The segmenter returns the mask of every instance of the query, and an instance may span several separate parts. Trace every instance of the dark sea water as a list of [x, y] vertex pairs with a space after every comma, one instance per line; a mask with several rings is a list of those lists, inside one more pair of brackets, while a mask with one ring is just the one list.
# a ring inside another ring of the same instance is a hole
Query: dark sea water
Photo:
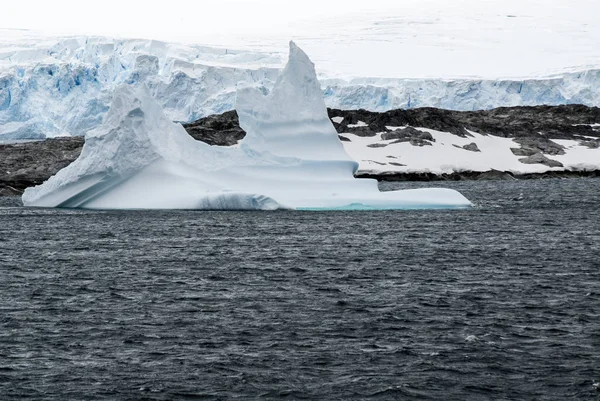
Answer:
[[[0, 219], [0, 399], [241, 399], [267, 399], [600, 400], [593, 383], [600, 380], [600, 179], [571, 179], [530, 181], [441, 183], [459, 190], [479, 206], [463, 211], [337, 212], [107, 212], [29, 209], [18, 207], [18, 199], [1, 198]], [[426, 184], [382, 184], [386, 189], [422, 186]]]

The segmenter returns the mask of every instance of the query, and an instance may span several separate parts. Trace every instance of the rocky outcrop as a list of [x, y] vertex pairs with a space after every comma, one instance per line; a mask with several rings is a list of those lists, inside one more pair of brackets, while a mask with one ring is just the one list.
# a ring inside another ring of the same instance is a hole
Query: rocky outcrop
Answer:
[[454, 145], [454, 146], [460, 149], [462, 149], [473, 152], [481, 152], [477, 144], [473, 142], [473, 143], [468, 144], [461, 147], [462, 146]]
[[437, 174], [429, 172], [392, 172], [377, 174], [359, 172], [356, 178], [369, 178], [376, 179], [380, 181], [457, 181], [469, 180], [513, 180], [517, 179], [521, 180], [555, 178], [600, 178], [600, 170], [588, 171], [550, 171], [542, 173], [533, 173], [517, 174], [507, 171], [502, 171], [492, 170], [490, 171], [480, 172], [472, 171]]
[[550, 167], [564, 167], [563, 164], [555, 160], [549, 158], [540, 153], [535, 154], [525, 158], [519, 159], [520, 162], [524, 164], [541, 164]]
[[540, 153], [551, 155], [564, 155], [565, 151], [564, 147], [549, 139], [542, 137], [517, 137], [513, 140], [520, 144], [522, 148], [513, 148], [512, 151], [517, 156], [531, 156]]
[[562, 106], [508, 107], [482, 111], [473, 111], [465, 112], [432, 108], [426, 108], [403, 110], [399, 109], [380, 113], [363, 110], [345, 110], [331, 109], [329, 113], [330, 117], [342, 121], [334, 124], [339, 133], [352, 133], [352, 129], [347, 127], [362, 121], [365, 125], [361, 129], [361, 135], [367, 136], [373, 133], [390, 131], [387, 127], [401, 127], [408, 126], [432, 129], [445, 132], [449, 132], [462, 137], [469, 137], [469, 131], [510, 138], [537, 137], [549, 139], [568, 139], [590, 137], [600, 138], [600, 127], [592, 127], [591, 124], [600, 124], [600, 108], [580, 105], [566, 105]]
[[585, 146], [591, 149], [596, 149], [600, 148], [600, 141], [598, 140], [583, 140], [579, 143], [583, 146]]
[[218, 115], [213, 115], [188, 124], [183, 125], [187, 132], [194, 138], [212, 145], [223, 146], [231, 146], [237, 144], [240, 140], [244, 138], [246, 134], [242, 128], [240, 128], [237, 112], [234, 110]]
[[408, 127], [406, 128], [394, 130], [390, 132], [386, 132], [382, 134], [382, 140], [395, 140], [391, 143], [399, 143], [408, 142], [414, 146], [431, 146], [435, 140], [432, 135], [428, 132], [418, 130], [412, 127]]
[[511, 150], [515, 156], [524, 156], [524, 158], [519, 159], [519, 162], [526, 164], [541, 164], [550, 167], [564, 167], [563, 164], [555, 160], [549, 158], [545, 155], [563, 155], [566, 153], [564, 147], [546, 138], [540, 137], [520, 137], [513, 140], [520, 144], [521, 148], [511, 148]]
[[0, 193], [5, 195], [20, 194], [27, 187], [41, 184], [76, 159], [80, 153], [85, 139], [78, 137], [68, 137], [39, 141], [0, 145]]

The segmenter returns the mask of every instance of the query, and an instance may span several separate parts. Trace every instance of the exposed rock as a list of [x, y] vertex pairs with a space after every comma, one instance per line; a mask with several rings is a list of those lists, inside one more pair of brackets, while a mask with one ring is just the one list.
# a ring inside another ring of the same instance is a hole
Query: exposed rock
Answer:
[[503, 171], [493, 170], [489, 170], [491, 171], [482, 172], [466, 179], [485, 180], [514, 180], [515, 176], [512, 173]]
[[553, 141], [543, 137], [537, 137], [528, 137], [516, 138], [513, 140], [521, 145], [520, 154], [517, 154], [513, 147], [513, 153], [518, 156], [522, 155], [525, 156], [531, 156], [541, 151], [542, 153], [552, 155], [565, 155], [565, 148]]
[[581, 178], [585, 177], [592, 178], [600, 178], [600, 170], [584, 171], [571, 171], [567, 170], [557, 171], [549, 171], [541, 173], [514, 174], [508, 171], [500, 171], [492, 170], [484, 172], [469, 171], [438, 174], [427, 172], [416, 173], [412, 172], [402, 172], [362, 173], [357, 174], [357, 178], [367, 178], [376, 179], [379, 181], [451, 181], [474, 180], [512, 180], [517, 179], [521, 180], [553, 178]]
[[340, 135], [338, 135], [338, 137], [341, 141], [346, 142], [350, 142], [352, 141], [348, 138], [344, 136]]
[[375, 144], [371, 144], [367, 145], [367, 147], [372, 148], [381, 148], [389, 146], [387, 145], [389, 144], [376, 143]]
[[40, 184], [75, 160], [80, 154], [84, 139], [80, 137], [68, 137], [39, 141], [0, 145], [0, 187], [3, 193], [19, 194], [27, 187]]
[[596, 149], [600, 148], [600, 141], [598, 140], [584, 140], [579, 143], [583, 146], [585, 146], [591, 149]]
[[391, 142], [391, 144], [395, 144], [400, 143], [409, 142], [411, 145], [420, 147], [425, 146], [432, 146], [432, 143], [427, 140], [425, 140], [417, 138], [404, 138]]
[[350, 134], [352, 134], [361, 137], [373, 137], [377, 135], [377, 132], [373, 130], [368, 127], [358, 127], [354, 128], [346, 128], [346, 129], [345, 133]]
[[395, 130], [390, 132], [382, 133], [382, 140], [388, 140], [410, 138], [421, 139], [430, 141], [435, 142], [435, 140], [432, 135], [428, 132], [418, 130], [412, 127], [407, 127], [407, 128]]
[[414, 146], [431, 146], [435, 140], [429, 132], [421, 131], [411, 127], [407, 127], [407, 128], [395, 130], [390, 132], [382, 133], [382, 140], [396, 140], [392, 144], [407, 142], [409, 142]]
[[600, 170], [587, 170], [579, 171], [561, 170], [559, 171], [548, 171], [544, 173], [530, 173], [517, 175], [516, 178], [521, 179], [543, 179], [562, 178], [560, 179], [569, 178], [600, 178]]
[[183, 126], [192, 137], [196, 139], [207, 143], [211, 145], [226, 146], [231, 146], [237, 144], [240, 140], [244, 138], [246, 134], [244, 130], [240, 128], [236, 110], [217, 115], [210, 116]]
[[532, 156], [539, 153], [540, 151], [536, 149], [528, 148], [511, 148], [512, 153], [516, 156], [523, 157], [527, 157]]
[[476, 143], [471, 143], [463, 146], [453, 145], [453, 146], [457, 148], [462, 149], [473, 152], [481, 152]]
[[394, 162], [390, 162], [387, 164], [400, 167], [404, 167], [407, 165], [403, 164]]
[[374, 137], [379, 132], [385, 131], [385, 127], [378, 126], [369, 124], [360, 118], [361, 113], [367, 111], [363, 110], [359, 110], [355, 111], [344, 111], [342, 116], [330, 112], [330, 118], [332, 119], [336, 117], [344, 118], [340, 123], [331, 120], [338, 133], [343, 133], [352, 134], [361, 137]]
[[556, 160], [550, 159], [545, 156], [541, 153], [538, 153], [531, 156], [525, 158], [519, 159], [520, 162], [526, 164], [540, 164], [545, 165], [549, 167], [564, 167], [564, 165]]
[[[407, 126], [427, 128], [450, 133], [463, 137], [471, 136], [468, 131], [510, 138], [521, 137], [542, 137], [550, 139], [571, 139], [575, 136], [583, 136], [600, 137], [600, 131], [595, 129], [590, 125], [600, 123], [600, 108], [580, 105], [565, 105], [561, 106], [508, 107], [482, 111], [463, 112], [430, 108], [421, 108], [405, 110], [393, 110], [382, 113], [371, 112], [363, 110], [346, 111], [335, 109], [329, 111], [331, 117], [342, 117], [346, 119], [350, 117], [355, 121], [363, 121], [369, 125], [370, 129], [380, 132], [387, 132], [386, 126]], [[343, 124], [336, 126], [339, 133], [346, 132]]]
[[427, 146], [432, 146], [432, 143], [429, 141], [424, 139], [416, 138], [411, 138], [410, 140], [410, 144], [414, 146], [420, 146], [418, 147]]
[[11, 196], [17, 196], [22, 195], [23, 191], [21, 191], [9, 186], [0, 186], [0, 197]]

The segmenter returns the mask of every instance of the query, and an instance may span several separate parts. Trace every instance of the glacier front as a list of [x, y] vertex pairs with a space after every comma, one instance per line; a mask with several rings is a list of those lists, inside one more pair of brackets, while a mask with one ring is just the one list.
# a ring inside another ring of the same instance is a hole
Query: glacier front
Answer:
[[181, 125], [172, 122], [149, 93], [145, 85], [122, 85], [116, 91], [110, 108], [101, 127], [87, 133], [83, 151], [78, 159], [40, 186], [27, 189], [23, 196], [24, 206], [105, 209], [165, 209], [244, 210], [304, 209], [313, 210], [452, 208], [470, 207], [471, 203], [457, 191], [446, 189], [424, 189], [384, 192], [379, 191], [375, 180], [353, 178], [359, 165], [347, 155], [329, 118], [314, 65], [300, 48], [291, 41], [289, 62], [279, 75], [271, 92], [267, 94], [255, 87], [238, 90], [236, 104], [241, 126], [247, 134], [239, 146], [230, 148], [211, 146], [190, 137]]
[[[169, 43], [153, 40], [120, 39], [97, 37], [41, 37], [20, 32], [12, 36], [0, 29], [0, 142], [63, 136], [82, 136], [101, 123], [109, 108], [116, 88], [121, 85], [145, 83], [153, 97], [172, 121], [188, 122], [234, 109], [237, 89], [247, 86], [257, 87], [265, 93], [271, 90], [284, 63], [281, 53], [249, 49], [241, 50]], [[540, 75], [510, 76], [445, 76], [446, 68], [439, 68], [440, 76], [416, 77], [405, 68], [414, 64], [424, 67], [421, 57], [436, 59], [439, 49], [430, 52], [408, 52], [410, 62], [386, 64], [398, 69], [390, 77], [373, 75], [368, 68], [358, 75], [341, 74], [333, 69], [347, 65], [334, 56], [330, 61], [323, 55], [320, 60], [331, 68], [320, 71], [321, 88], [327, 107], [343, 109], [365, 109], [379, 112], [400, 108], [433, 107], [468, 111], [505, 106], [579, 104], [600, 106], [600, 70], [597, 65], [550, 72]], [[331, 45], [320, 53], [334, 52], [338, 57], [345, 46]], [[353, 65], [360, 64], [364, 57], [359, 53], [349, 55], [355, 58]], [[315, 42], [304, 40], [311, 48], [315, 48]], [[371, 49], [366, 44], [359, 49]]]

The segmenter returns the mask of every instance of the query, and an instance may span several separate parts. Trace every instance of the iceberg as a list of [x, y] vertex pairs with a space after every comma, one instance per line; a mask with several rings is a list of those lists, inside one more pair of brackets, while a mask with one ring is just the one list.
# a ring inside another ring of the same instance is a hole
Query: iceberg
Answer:
[[122, 85], [116, 90], [109, 110], [101, 126], [87, 133], [84, 147], [79, 158], [43, 184], [26, 190], [23, 196], [24, 206], [99, 209], [186, 209], [209, 210], [268, 210], [285, 209], [308, 210], [345, 210], [455, 208], [467, 208], [472, 204], [458, 191], [438, 188], [380, 192], [375, 180], [354, 178], [358, 165], [345, 151], [329, 118], [314, 65], [303, 51], [291, 41], [289, 60], [269, 93], [253, 87], [238, 90], [236, 104], [241, 126], [247, 134], [237, 147], [211, 146], [190, 137], [181, 125], [172, 122], [144, 85]]

